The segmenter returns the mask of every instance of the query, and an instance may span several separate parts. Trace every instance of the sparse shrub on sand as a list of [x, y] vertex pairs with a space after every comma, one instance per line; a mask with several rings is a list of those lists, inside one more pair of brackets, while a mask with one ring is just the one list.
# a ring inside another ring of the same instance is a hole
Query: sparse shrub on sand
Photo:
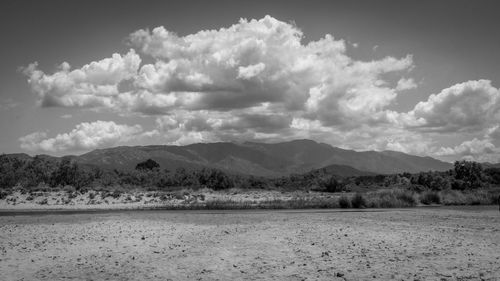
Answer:
[[416, 205], [417, 203], [414, 192], [409, 190], [392, 189], [388, 190], [382, 190], [375, 192], [366, 194], [367, 202], [368, 207], [373, 208], [393, 208], [412, 207]]
[[68, 193], [71, 193], [76, 192], [76, 188], [70, 185], [65, 185], [67, 186], [64, 186], [62, 190]]
[[351, 208], [351, 202], [350, 200], [347, 196], [343, 195], [339, 198], [339, 206], [342, 208]]
[[4, 199], [12, 193], [10, 190], [0, 190], [0, 199]]
[[482, 190], [468, 191], [447, 190], [440, 192], [441, 203], [445, 205], [481, 205], [496, 204], [496, 200], [500, 192], [500, 190]]

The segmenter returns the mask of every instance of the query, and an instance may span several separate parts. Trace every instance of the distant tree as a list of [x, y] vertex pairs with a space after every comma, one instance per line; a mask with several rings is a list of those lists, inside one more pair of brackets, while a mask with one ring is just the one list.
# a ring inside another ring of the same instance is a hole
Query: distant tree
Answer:
[[336, 179], [334, 176], [332, 176], [330, 177], [321, 183], [322, 187], [324, 187], [326, 192], [338, 192], [343, 190], [344, 184]]
[[137, 170], [152, 170], [160, 167], [160, 165], [158, 163], [151, 159], [149, 159], [145, 161], [137, 164], [135, 168]]
[[487, 176], [490, 183], [497, 184], [497, 185], [500, 184], [500, 168], [489, 168], [484, 170], [485, 175]]
[[74, 162], [73, 162], [68, 158], [63, 158], [59, 163], [56, 169], [52, 172], [51, 177], [51, 186], [57, 186], [74, 185], [77, 175], [78, 165]]
[[455, 179], [462, 181], [466, 188], [479, 188], [482, 184], [482, 168], [480, 164], [476, 162], [462, 160], [464, 161], [457, 161], [454, 163]]

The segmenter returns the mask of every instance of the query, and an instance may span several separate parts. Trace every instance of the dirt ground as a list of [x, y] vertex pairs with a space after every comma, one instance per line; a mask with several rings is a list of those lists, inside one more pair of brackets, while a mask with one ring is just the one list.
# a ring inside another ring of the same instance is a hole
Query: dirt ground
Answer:
[[70, 213], [42, 213], [17, 215], [0, 212], [0, 280], [500, 280], [500, 214], [497, 206], [482, 207], [424, 208], [351, 211], [337, 210], [263, 211], [134, 211]]

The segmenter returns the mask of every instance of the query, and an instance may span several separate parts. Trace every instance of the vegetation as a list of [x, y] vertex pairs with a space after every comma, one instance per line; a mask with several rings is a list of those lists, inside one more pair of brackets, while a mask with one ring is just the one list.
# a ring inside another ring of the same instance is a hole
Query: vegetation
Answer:
[[[303, 174], [293, 174], [287, 177], [272, 179], [260, 177], [229, 174], [221, 170], [211, 169], [190, 170], [181, 168], [171, 171], [162, 168], [152, 158], [137, 164], [134, 170], [110, 170], [87, 165], [80, 165], [68, 157], [57, 160], [41, 156], [30, 158], [22, 158], [5, 155], [0, 155], [0, 199], [5, 199], [13, 190], [18, 190], [22, 193], [31, 192], [64, 191], [69, 195], [68, 199], [91, 190], [101, 191], [104, 197], [118, 198], [123, 193], [133, 190], [168, 192], [181, 188], [221, 190], [226, 190], [236, 187], [243, 189], [275, 189], [285, 191], [291, 191], [343, 193], [333, 199], [304, 200], [298, 199], [283, 201], [259, 202], [258, 208], [289, 208], [320, 207], [365, 208], [411, 207], [420, 204], [426, 205], [439, 204], [493, 204], [500, 193], [500, 168], [491, 168], [483, 169], [480, 163], [465, 161], [455, 161], [454, 169], [444, 172], [428, 172], [413, 174], [408, 173], [389, 175], [361, 176], [344, 178], [330, 174], [324, 169], [316, 170]], [[238, 204], [245, 205], [240, 202], [204, 202], [205, 208], [224, 208]], [[96, 194], [89, 193], [91, 201]], [[255, 204], [244, 207], [256, 208]]]

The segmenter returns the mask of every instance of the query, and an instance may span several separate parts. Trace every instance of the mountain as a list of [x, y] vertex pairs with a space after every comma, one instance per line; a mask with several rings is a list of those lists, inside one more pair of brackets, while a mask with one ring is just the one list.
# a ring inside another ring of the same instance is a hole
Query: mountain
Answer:
[[[369, 151], [359, 152], [337, 148], [330, 145], [309, 140], [297, 140], [289, 142], [273, 143], [259, 143], [255, 142], [235, 143], [222, 142], [218, 143], [201, 143], [182, 146], [160, 145], [125, 147], [119, 147], [95, 150], [73, 158], [83, 164], [89, 164], [111, 169], [133, 169], [137, 163], [150, 158], [159, 163], [162, 168], [174, 170], [180, 167], [191, 169], [197, 169], [205, 167], [215, 168], [234, 173], [271, 177], [287, 175], [293, 173], [304, 173], [316, 169], [327, 167], [343, 170], [349, 175], [357, 173], [345, 170], [345, 165], [359, 171], [380, 174], [386, 174], [408, 172], [412, 173], [432, 170], [443, 171], [452, 168], [452, 164], [444, 162], [428, 157], [421, 157], [393, 151]], [[342, 167], [330, 165], [342, 165]]]
[[[285, 176], [293, 173], [300, 174], [323, 168], [327, 173], [342, 176], [353, 176], [375, 174], [387, 174], [407, 172], [413, 173], [432, 170], [439, 171], [444, 171], [452, 168], [452, 164], [444, 162], [428, 157], [421, 157], [393, 151], [362, 151], [346, 150], [310, 140], [296, 140], [288, 142], [272, 143], [259, 143], [255, 142], [235, 143], [224, 142], [214, 143], [200, 143], [183, 146], [164, 145], [136, 146], [131, 147], [123, 146], [96, 150], [77, 156], [67, 156], [83, 165], [96, 166], [108, 169], [134, 169], [137, 164], [148, 159], [152, 159], [159, 163], [162, 169], [174, 170], [178, 168], [194, 169], [213, 168], [232, 173], [271, 177]], [[5, 156], [25, 159], [30, 158], [28, 154], [10, 154]], [[46, 155], [37, 156], [54, 160], [59, 158]]]
[[303, 175], [312, 175], [322, 174], [327, 175], [332, 175], [342, 177], [348, 177], [369, 176], [373, 176], [377, 174], [369, 172], [359, 170], [349, 166], [333, 164], [328, 166], [318, 169], [311, 170], [311, 171]]

